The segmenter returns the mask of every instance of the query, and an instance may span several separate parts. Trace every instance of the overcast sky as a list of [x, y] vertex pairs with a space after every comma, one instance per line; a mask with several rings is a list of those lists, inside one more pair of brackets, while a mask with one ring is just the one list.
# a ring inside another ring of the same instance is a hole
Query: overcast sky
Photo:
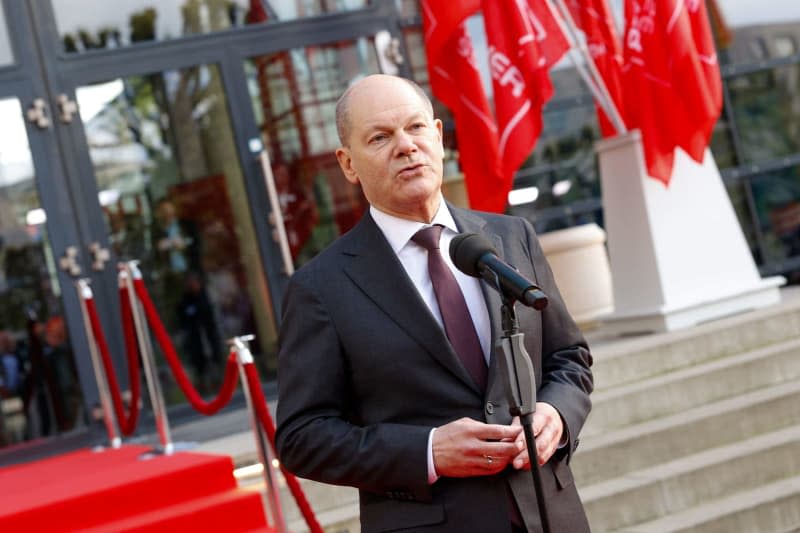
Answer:
[[[718, 5], [723, 14], [726, 23], [732, 27], [747, 25], [781, 22], [800, 22], [800, 0], [717, 0]], [[609, 0], [618, 17], [622, 11], [623, 0]]]

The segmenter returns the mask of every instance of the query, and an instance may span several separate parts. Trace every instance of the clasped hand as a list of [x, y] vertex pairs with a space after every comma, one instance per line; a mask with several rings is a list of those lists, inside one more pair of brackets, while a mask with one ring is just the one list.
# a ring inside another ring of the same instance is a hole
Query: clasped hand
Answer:
[[[437, 428], [433, 435], [432, 449], [435, 469], [438, 476], [463, 477], [495, 474], [503, 470], [511, 463], [515, 469], [529, 469], [530, 465], [524, 431], [520, 424], [519, 419], [515, 417], [511, 425], [488, 424], [468, 418], [462, 418]], [[563, 424], [557, 411], [549, 404], [537, 401], [533, 424], [533, 428], [540, 465], [548, 461], [557, 448], [563, 432]]]

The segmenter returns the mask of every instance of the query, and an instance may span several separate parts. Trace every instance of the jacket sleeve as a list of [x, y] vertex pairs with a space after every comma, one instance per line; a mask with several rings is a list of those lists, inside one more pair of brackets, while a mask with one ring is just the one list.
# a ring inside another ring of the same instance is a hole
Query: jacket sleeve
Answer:
[[566, 448], [568, 462], [578, 442], [577, 438], [591, 409], [591, 401], [589, 396], [593, 389], [593, 378], [590, 368], [592, 364], [592, 357], [583, 335], [568, 312], [558, 289], [552, 272], [533, 228], [527, 220], [521, 219], [527, 239], [527, 247], [535, 271], [536, 281], [548, 297], [549, 305], [541, 312], [542, 330], [542, 383], [538, 390], [537, 401], [546, 402], [554, 406], [561, 415], [570, 440]]

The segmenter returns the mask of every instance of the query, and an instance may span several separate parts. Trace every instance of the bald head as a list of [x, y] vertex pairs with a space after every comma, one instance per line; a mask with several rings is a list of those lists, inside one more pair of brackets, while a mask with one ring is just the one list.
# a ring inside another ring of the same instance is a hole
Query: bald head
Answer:
[[414, 89], [428, 112], [431, 119], [433, 119], [433, 107], [431, 102], [424, 90], [417, 84], [411, 80], [405, 78], [380, 74], [374, 74], [366, 77], [351, 85], [342, 95], [337, 102], [336, 109], [336, 123], [338, 136], [342, 146], [349, 146], [349, 139], [352, 129], [350, 113], [350, 108], [353, 100], [358, 98], [359, 93], [373, 90], [378, 86], [384, 83], [402, 83], [407, 85]]

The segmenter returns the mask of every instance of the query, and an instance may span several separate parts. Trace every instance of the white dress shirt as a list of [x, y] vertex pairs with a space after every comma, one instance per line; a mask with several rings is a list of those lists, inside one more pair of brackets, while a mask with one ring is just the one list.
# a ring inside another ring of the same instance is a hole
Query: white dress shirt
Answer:
[[[478, 279], [464, 274], [453, 265], [449, 252], [450, 241], [459, 233], [454, 220], [444, 200], [440, 198], [440, 207], [430, 224], [399, 218], [381, 211], [370, 205], [370, 214], [394, 251], [424, 301], [439, 324], [443, 328], [443, 320], [428, 271], [427, 250], [411, 240], [414, 234], [422, 228], [438, 224], [444, 226], [440, 240], [440, 251], [445, 263], [453, 273], [458, 284], [461, 289], [478, 336], [484, 356], [488, 364], [490, 356], [491, 328], [488, 311]], [[433, 461], [432, 444], [434, 429], [429, 433], [427, 456], [429, 484], [438, 480]]]
[[445, 263], [453, 273], [458, 284], [461, 289], [478, 336], [484, 356], [488, 364], [490, 355], [491, 329], [488, 311], [478, 279], [463, 273], [454, 266], [449, 253], [450, 242], [459, 232], [446, 203], [442, 201], [439, 209], [430, 224], [403, 219], [387, 214], [371, 206], [370, 213], [388, 241], [422, 298], [441, 327], [444, 327], [442, 317], [429, 274], [426, 249], [411, 240], [414, 234], [422, 228], [438, 224], [444, 226], [440, 240], [440, 251]]

